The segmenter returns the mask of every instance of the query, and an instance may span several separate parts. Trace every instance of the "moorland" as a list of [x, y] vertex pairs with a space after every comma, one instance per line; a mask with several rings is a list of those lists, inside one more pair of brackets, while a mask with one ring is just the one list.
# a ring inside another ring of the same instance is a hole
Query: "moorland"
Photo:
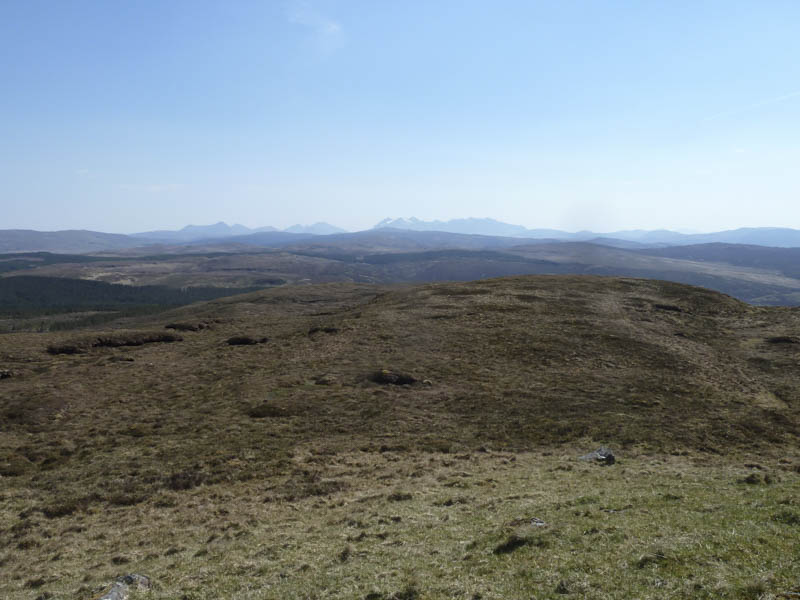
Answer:
[[602, 275], [669, 280], [720, 291], [752, 304], [783, 306], [800, 305], [800, 273], [797, 269], [798, 248], [713, 243], [664, 247], [647, 247], [618, 240], [568, 241], [424, 231], [382, 229], [346, 234], [318, 235], [265, 231], [244, 236], [96, 251], [90, 254], [69, 254], [41, 251], [0, 254], [0, 331], [36, 330], [44, 331], [98, 323], [120, 317], [254, 289], [288, 285], [339, 282], [381, 284], [462, 281], [529, 274]]
[[[791, 598], [800, 593], [800, 453], [797, 442], [800, 431], [800, 314], [796, 308], [751, 305], [714, 291], [665, 281], [620, 277], [543, 275], [456, 282], [398, 284], [343, 282], [285, 285], [57, 331], [17, 331], [0, 336], [0, 596], [11, 598], [90, 598], [98, 596], [120, 575], [137, 572], [152, 578], [153, 588], [130, 598], [356, 598], [373, 600], [543, 598]], [[617, 455], [613, 466], [578, 459], [603, 444]]]

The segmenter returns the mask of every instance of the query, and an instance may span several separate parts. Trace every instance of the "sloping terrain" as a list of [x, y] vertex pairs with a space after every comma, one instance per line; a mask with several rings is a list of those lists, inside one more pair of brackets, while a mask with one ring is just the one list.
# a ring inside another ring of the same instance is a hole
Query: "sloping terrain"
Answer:
[[[334, 254], [356, 254], [390, 252], [412, 252], [447, 248], [452, 249], [485, 250], [511, 247], [525, 241], [521, 238], [436, 231], [419, 231], [384, 228], [384, 229], [329, 235], [298, 241], [292, 244], [280, 244], [289, 251], [317, 252], [322, 255], [329, 253]], [[264, 243], [254, 236], [241, 236], [231, 240], [258, 245], [272, 245], [268, 243]], [[526, 240], [532, 243], [535, 240]]]
[[638, 253], [654, 256], [732, 265], [761, 269], [770, 269], [789, 277], [800, 277], [800, 248], [780, 248], [739, 244], [709, 243], [694, 245], [655, 249], [641, 249]]
[[[662, 597], [664, 585], [677, 597], [755, 598], [787, 588], [795, 563], [785, 561], [800, 519], [792, 498], [798, 487], [800, 416], [800, 314], [796, 309], [752, 307], [720, 294], [669, 282], [613, 278], [541, 276], [401, 287], [341, 284], [278, 288], [181, 308], [160, 316], [119, 322], [113, 330], [0, 336], [0, 549], [0, 564], [9, 575], [0, 585], [3, 597], [21, 598], [46, 591], [55, 597], [88, 598], [122, 572], [145, 572], [162, 583], [158, 597], [373, 598], [519, 597], [538, 588], [528, 575], [510, 573], [520, 556], [541, 562], [547, 598], [568, 592], [599, 597]], [[564, 558], [585, 541], [590, 528], [629, 558], [611, 589], [601, 564]], [[609, 444], [628, 465], [605, 475], [572, 463], [580, 448], [587, 450]], [[689, 522], [717, 545], [721, 562], [695, 563], [705, 551], [680, 532]], [[716, 529], [701, 510], [717, 501], [717, 518], [753, 533], [745, 540]], [[541, 514], [562, 524], [554, 529], [519, 532], [519, 525]], [[654, 513], [665, 517], [660, 546], [649, 527]], [[604, 521], [630, 504], [633, 516], [615, 525]], [[753, 486], [735, 483], [755, 468], [758, 464]], [[688, 505], [680, 520], [672, 511], [684, 496]], [[760, 579], [765, 561], [773, 561], [771, 580]], [[436, 537], [431, 537], [427, 513], [436, 523]], [[536, 558], [548, 546], [553, 559]], [[650, 463], [672, 457], [662, 469]], [[480, 580], [469, 579], [468, 572], [484, 572]], [[760, 538], [773, 550], [757, 550]], [[651, 587], [656, 574], [666, 583]]]
[[[510, 251], [530, 259], [551, 261], [559, 265], [563, 272], [654, 278], [705, 287], [728, 294], [751, 303], [769, 305], [797, 305], [800, 301], [800, 281], [795, 270], [786, 267], [797, 253], [792, 249], [729, 245], [722, 251], [703, 251], [707, 247], [714, 248], [716, 244], [693, 246], [694, 251], [684, 252], [682, 248], [635, 250], [608, 247], [596, 244], [567, 242], [518, 246]], [[743, 260], [735, 258], [743, 255], [753, 259]], [[765, 252], [752, 252], [753, 247]]]
[[145, 241], [121, 234], [115, 234], [83, 230], [70, 230], [47, 232], [20, 229], [18, 230], [0, 230], [0, 253], [7, 252], [36, 252], [87, 253], [113, 249], [130, 248], [142, 245]]
[[447, 222], [429, 222], [385, 219], [373, 229], [351, 233], [325, 223], [319, 223], [309, 226], [296, 225], [280, 231], [272, 227], [261, 227], [255, 230], [239, 225], [229, 226], [222, 222], [207, 226], [187, 226], [178, 231], [158, 230], [127, 235], [81, 230], [71, 230], [44, 232], [31, 230], [0, 230], [0, 252], [26, 252], [45, 251], [63, 253], [101, 253], [144, 248], [168, 247], [177, 252], [182, 245], [207, 247], [222, 243], [276, 248], [305, 242], [356, 248], [368, 245], [374, 249], [387, 241], [390, 248], [402, 244], [404, 249], [508, 247], [524, 241], [557, 241], [588, 242], [624, 248], [700, 245], [715, 243], [730, 245], [758, 245], [766, 247], [797, 248], [800, 244], [800, 231], [786, 228], [746, 228], [703, 234], [684, 234], [666, 230], [637, 230], [597, 233], [589, 231], [571, 232], [549, 229], [531, 229], [487, 219], [458, 219]]
[[531, 229], [490, 219], [455, 219], [448, 221], [423, 221], [413, 218], [407, 220], [402, 218], [396, 219], [387, 218], [377, 224], [375, 228], [394, 228], [404, 230], [451, 232], [466, 234], [501, 235], [524, 238], [548, 238], [556, 240], [580, 242], [608, 239], [612, 241], [611, 245], [627, 242], [655, 247], [663, 246], [692, 245], [713, 243], [734, 244], [746, 244], [790, 248], [800, 246], [800, 231], [789, 228], [767, 227], [750, 227], [707, 233], [690, 234], [667, 230], [629, 230], [606, 232], [602, 233], [589, 231], [570, 232], [551, 229]]
[[74, 257], [36, 254], [0, 257], [0, 270], [12, 275], [20, 274], [97, 280], [132, 285], [164, 285], [176, 288], [206, 286], [234, 287], [271, 286], [287, 283], [319, 283], [339, 281], [377, 283], [460, 281], [524, 274], [590, 274], [662, 279], [715, 289], [754, 304], [775, 305], [800, 305], [800, 280], [792, 266], [793, 249], [763, 249], [753, 252], [746, 246], [733, 246], [723, 251], [709, 251], [707, 260], [692, 253], [681, 254], [681, 249], [665, 249], [679, 254], [660, 256], [597, 244], [572, 242], [553, 243], [544, 240], [534, 244], [507, 245], [520, 240], [427, 232], [399, 232], [383, 230], [342, 236], [326, 236], [324, 240], [287, 246], [281, 249], [250, 249], [243, 252], [243, 246], [217, 246], [202, 252], [113, 257]]

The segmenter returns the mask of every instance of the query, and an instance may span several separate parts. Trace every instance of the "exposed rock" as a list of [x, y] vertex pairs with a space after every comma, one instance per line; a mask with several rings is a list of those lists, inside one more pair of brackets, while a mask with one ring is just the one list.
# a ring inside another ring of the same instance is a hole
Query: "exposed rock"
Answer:
[[128, 600], [131, 589], [148, 590], [151, 586], [151, 582], [149, 577], [137, 574], [130, 574], [118, 578], [107, 593], [97, 600]]
[[0, 369], [0, 380], [10, 378], [13, 376], [13, 372], [9, 370], [4, 369]]
[[539, 518], [535, 517], [529, 518], [519, 518], [512, 520], [508, 525], [516, 527], [522, 526], [541, 527], [546, 527], [547, 523], [543, 520]]
[[605, 447], [601, 447], [596, 450], [580, 457], [579, 460], [588, 461], [604, 465], [613, 465], [615, 462], [615, 457], [611, 450]]

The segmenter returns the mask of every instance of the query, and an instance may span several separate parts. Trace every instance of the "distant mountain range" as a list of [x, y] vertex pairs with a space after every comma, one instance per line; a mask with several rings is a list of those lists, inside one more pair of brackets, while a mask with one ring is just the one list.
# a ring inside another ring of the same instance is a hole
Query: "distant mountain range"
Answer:
[[305, 226], [297, 224], [290, 227], [282, 231], [289, 233], [294, 233], [318, 235], [328, 235], [348, 232], [346, 230], [329, 224], [324, 222], [318, 222], [311, 225]]
[[447, 221], [424, 221], [412, 217], [408, 219], [399, 218], [395, 219], [387, 218], [375, 225], [374, 229], [388, 228], [421, 231], [440, 231], [452, 233], [471, 234], [511, 237], [555, 237], [550, 235], [532, 236], [533, 232], [545, 232], [550, 230], [529, 230], [522, 226], [505, 223], [489, 218], [473, 218], [455, 219]]
[[779, 247], [800, 247], [800, 230], [770, 227], [760, 228], [743, 228], [712, 233], [686, 234], [668, 230], [626, 230], [603, 233], [589, 231], [569, 232], [553, 229], [528, 229], [522, 226], [505, 223], [489, 218], [454, 219], [449, 221], [423, 221], [412, 217], [408, 219], [399, 218], [395, 219], [387, 218], [375, 225], [375, 229], [388, 228], [421, 231], [439, 231], [455, 233], [515, 237], [533, 239], [554, 239], [566, 241], [589, 241], [600, 244], [626, 248], [645, 247], [658, 247], [712, 243], [746, 244]]
[[45, 251], [59, 253], [90, 253], [152, 247], [151, 252], [174, 251], [175, 247], [215, 247], [219, 252], [228, 246], [284, 247], [296, 243], [312, 243], [323, 238], [339, 245], [358, 247], [383, 247], [385, 240], [407, 239], [409, 246], [448, 248], [508, 247], [516, 244], [554, 242], [583, 242], [623, 249], [642, 250], [715, 243], [788, 248], [800, 248], [800, 230], [785, 228], [743, 228], [712, 233], [688, 234], [667, 230], [627, 230], [603, 233], [589, 231], [569, 232], [553, 229], [532, 229], [487, 218], [471, 218], [446, 221], [423, 221], [412, 217], [408, 219], [385, 219], [371, 229], [352, 233], [326, 223], [293, 226], [282, 230], [269, 226], [253, 228], [221, 222], [205, 226], [189, 225], [179, 230], [158, 230], [127, 235], [78, 230], [43, 232], [28, 230], [0, 230], [0, 253]]
[[0, 253], [8, 253], [38, 251], [61, 253], [87, 253], [136, 247], [142, 245], [142, 241], [130, 236], [119, 234], [113, 234], [82, 230], [67, 230], [51, 232], [43, 232], [32, 230], [14, 229], [10, 230], [0, 230]]
[[[215, 224], [204, 226], [188, 225], [179, 230], [161, 230], [136, 233], [130, 236], [144, 240], [156, 240], [162, 243], [180, 243], [248, 235], [266, 232], [277, 232], [281, 231], [275, 227], [267, 226], [256, 228], [249, 228], [239, 224], [229, 225], [224, 222], [219, 222]], [[290, 233], [325, 235], [336, 233], [345, 233], [345, 230], [323, 222], [319, 222], [312, 225], [304, 225], [296, 224], [282, 231]]]

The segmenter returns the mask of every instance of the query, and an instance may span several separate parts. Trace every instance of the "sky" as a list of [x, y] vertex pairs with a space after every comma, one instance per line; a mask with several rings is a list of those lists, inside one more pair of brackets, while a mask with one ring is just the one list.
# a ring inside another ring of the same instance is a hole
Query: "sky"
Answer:
[[385, 217], [436, 219], [488, 217], [529, 227], [603, 231], [668, 228], [686, 231], [714, 231], [745, 226], [800, 227], [800, 6], [796, 0], [593, 0], [412, 0], [164, 1], [0, 0], [0, 229], [83, 229], [127, 233], [225, 221], [254, 227], [325, 221], [349, 230], [367, 229]]

